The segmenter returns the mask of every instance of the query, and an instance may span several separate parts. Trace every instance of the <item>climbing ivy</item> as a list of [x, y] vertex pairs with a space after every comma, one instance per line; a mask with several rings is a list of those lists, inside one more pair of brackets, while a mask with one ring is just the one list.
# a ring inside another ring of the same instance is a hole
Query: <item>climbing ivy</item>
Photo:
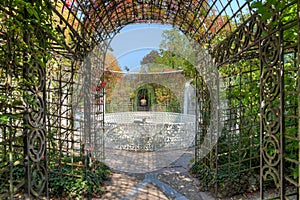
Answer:
[[51, 40], [62, 41], [61, 36], [57, 33], [53, 24], [51, 5], [50, 0], [38, 1], [14, 0], [4, 0], [1, 5], [0, 18], [1, 19], [0, 24], [1, 32], [0, 37], [1, 41], [0, 56], [0, 78], [2, 85], [4, 88], [0, 96], [0, 124], [7, 124], [10, 120], [14, 120], [22, 118], [22, 111], [18, 112], [13, 112], [7, 111], [13, 108], [17, 110], [25, 104], [25, 99], [27, 99], [26, 103], [35, 104], [34, 100], [30, 100], [30, 93], [26, 93], [26, 86], [35, 87], [37, 84], [36, 72], [31, 72], [27, 67], [38, 65], [45, 68], [47, 62], [50, 58]]
[[[35, 96], [32, 91], [42, 91], [37, 95], [43, 96], [43, 88], [38, 88], [41, 80], [45, 78], [43, 72], [45, 70], [47, 62], [51, 59], [51, 43], [55, 42], [59, 44], [63, 41], [63, 37], [56, 31], [52, 14], [52, 1], [48, 0], [35, 1], [33, 0], [2, 0], [0, 7], [0, 105], [0, 169], [0, 199], [5, 199], [10, 196], [11, 199], [15, 193], [23, 193], [22, 188], [25, 183], [24, 161], [24, 130], [30, 127], [23, 123], [27, 112], [35, 113], [40, 107]], [[39, 66], [40, 72], [35, 66]], [[18, 183], [18, 185], [13, 184]]]

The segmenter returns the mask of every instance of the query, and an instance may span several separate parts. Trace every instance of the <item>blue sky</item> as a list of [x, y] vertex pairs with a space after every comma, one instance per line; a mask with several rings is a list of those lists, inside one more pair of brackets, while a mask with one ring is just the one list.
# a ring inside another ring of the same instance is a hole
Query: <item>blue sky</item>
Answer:
[[111, 46], [113, 50], [113, 54], [117, 59], [122, 70], [126, 66], [130, 68], [130, 71], [137, 71], [140, 66], [140, 62], [144, 56], [148, 54], [151, 50], [155, 50], [159, 49], [159, 45], [161, 41], [163, 31], [172, 28], [170, 25], [150, 24], [134, 24], [124, 27], [120, 32], [120, 33], [115, 36], [111, 42]]

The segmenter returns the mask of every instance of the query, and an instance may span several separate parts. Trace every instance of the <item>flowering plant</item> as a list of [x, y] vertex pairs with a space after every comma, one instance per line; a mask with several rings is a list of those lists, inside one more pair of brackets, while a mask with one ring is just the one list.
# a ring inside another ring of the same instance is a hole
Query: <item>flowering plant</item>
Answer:
[[103, 81], [102, 83], [101, 81], [101, 84], [97, 86], [96, 90], [97, 92], [101, 91], [101, 89], [106, 87], [107, 83], [108, 82]]
[[103, 81], [101, 84], [102, 88], [105, 88], [107, 84], [107, 82]]

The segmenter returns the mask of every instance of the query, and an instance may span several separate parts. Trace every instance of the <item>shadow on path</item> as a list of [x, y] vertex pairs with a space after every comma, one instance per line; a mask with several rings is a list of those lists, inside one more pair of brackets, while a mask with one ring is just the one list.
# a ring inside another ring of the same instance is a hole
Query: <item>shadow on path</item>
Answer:
[[152, 172], [146, 173], [142, 173], [138, 174], [130, 173], [114, 172], [112, 176], [110, 181], [106, 182], [106, 189], [108, 192], [100, 199], [106, 199], [113, 200], [111, 199], [130, 200], [155, 200], [162, 199], [191, 200], [202, 200], [207, 199], [202, 197], [198, 189], [198, 181], [189, 174], [189, 170], [192, 164], [191, 161], [194, 154], [193, 150], [189, 150], [184, 153], [180, 158], [167, 167]]

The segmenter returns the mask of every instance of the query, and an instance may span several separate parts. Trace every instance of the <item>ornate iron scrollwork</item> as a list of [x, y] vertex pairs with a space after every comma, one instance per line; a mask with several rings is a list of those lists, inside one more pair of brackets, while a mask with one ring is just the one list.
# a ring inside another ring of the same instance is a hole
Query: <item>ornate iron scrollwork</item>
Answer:
[[47, 170], [45, 166], [38, 163], [33, 163], [30, 170], [31, 174], [30, 180], [31, 186], [30, 191], [34, 196], [38, 197], [42, 197], [41, 194], [43, 194], [46, 188], [47, 178]]
[[234, 32], [221, 43], [216, 47], [214, 49], [213, 55], [215, 59], [216, 63], [220, 64], [227, 61], [227, 60], [231, 60], [234, 56], [241, 54], [243, 52], [253, 44], [258, 42], [266, 28], [265, 22], [263, 21], [259, 15], [255, 14], [248, 18], [250, 19], [235, 30], [237, 31]]
[[30, 67], [24, 75], [28, 82], [26, 86], [26, 92], [24, 97], [26, 104], [26, 111], [25, 120], [26, 124], [25, 135], [25, 157], [26, 159], [25, 164], [27, 184], [25, 188], [26, 188], [26, 192], [29, 198], [33, 196], [38, 198], [42, 198], [47, 197], [47, 182], [46, 153], [46, 137], [45, 114], [46, 116], [45, 107], [45, 98], [44, 94], [45, 88], [45, 71], [41, 65], [35, 65]]
[[284, 196], [283, 191], [283, 170], [281, 164], [282, 162], [283, 144], [282, 140], [283, 136], [282, 120], [283, 116], [283, 96], [282, 84], [283, 70], [281, 64], [281, 54], [280, 35], [275, 32], [261, 42], [260, 50], [261, 66], [261, 132], [261, 178], [261, 197], [263, 200], [263, 184], [267, 181], [273, 181], [276, 187], [281, 190], [281, 196]]
[[[282, 64], [282, 44], [280, 28], [281, 27], [273, 25], [279, 23], [279, 19], [278, 14], [274, 12], [274, 15], [270, 22], [266, 23], [259, 15], [254, 14], [243, 24], [239, 27], [226, 39], [216, 47], [214, 48], [213, 55], [215, 60], [220, 66], [243, 56], [243, 52], [253, 49], [252, 52], [257, 54], [256, 57], [259, 57], [261, 66], [260, 85], [260, 124], [261, 128], [260, 133], [260, 140], [261, 150], [260, 155], [261, 159], [260, 164], [261, 172], [261, 198], [263, 198], [263, 184], [267, 181], [273, 181], [275, 186], [280, 189], [280, 196], [284, 197], [283, 162], [283, 121], [283, 94], [284, 90], [283, 85], [283, 80], [284, 72]], [[250, 54], [251, 56], [255, 56], [254, 54]]]

